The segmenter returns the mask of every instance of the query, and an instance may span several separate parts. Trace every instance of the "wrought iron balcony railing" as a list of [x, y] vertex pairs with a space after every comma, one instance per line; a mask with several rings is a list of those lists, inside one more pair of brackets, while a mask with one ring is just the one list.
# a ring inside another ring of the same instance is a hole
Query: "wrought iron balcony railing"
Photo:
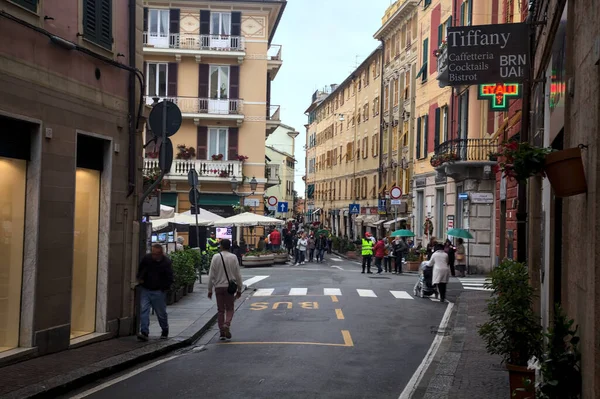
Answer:
[[493, 139], [453, 139], [445, 142], [439, 145], [435, 148], [435, 155], [431, 158], [430, 162], [432, 166], [437, 167], [449, 162], [487, 162], [494, 161], [489, 155], [497, 151], [497, 140]]
[[[217, 99], [190, 97], [166, 97], [161, 99], [158, 101], [166, 100], [175, 103], [180, 109], [183, 114], [203, 114], [226, 115], [241, 115], [243, 110], [243, 100], [239, 99]], [[145, 104], [152, 105], [154, 101], [153, 97], [147, 95]]]

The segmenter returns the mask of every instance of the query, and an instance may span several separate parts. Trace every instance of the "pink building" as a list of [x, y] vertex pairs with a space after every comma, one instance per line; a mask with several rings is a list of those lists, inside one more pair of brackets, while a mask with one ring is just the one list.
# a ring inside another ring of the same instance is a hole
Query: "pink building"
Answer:
[[24, 355], [43, 354], [63, 350], [91, 339], [99, 339], [113, 335], [133, 332], [132, 313], [133, 292], [130, 283], [135, 275], [132, 266], [133, 225], [136, 215], [138, 164], [141, 160], [141, 136], [138, 132], [140, 89], [136, 82], [136, 68], [142, 67], [142, 0], [63, 0], [59, 1], [27, 0], [0, 0], [0, 96], [0, 249], [4, 258], [0, 266], [0, 364]]

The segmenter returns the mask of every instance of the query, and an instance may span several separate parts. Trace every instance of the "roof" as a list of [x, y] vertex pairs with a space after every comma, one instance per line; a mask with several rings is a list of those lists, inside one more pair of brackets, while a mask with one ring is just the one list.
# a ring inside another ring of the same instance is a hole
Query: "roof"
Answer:
[[321, 101], [313, 108], [311, 110], [312, 104], [306, 112], [309, 112], [315, 110], [321, 106], [328, 98], [342, 90], [342, 88], [345, 88], [345, 85], [351, 81], [356, 78], [357, 73], [363, 69], [368, 62], [372, 60], [372, 58], [382, 51], [383, 47], [381, 43], [375, 50], [371, 52], [359, 66], [341, 83], [326, 97]]
[[272, 146], [266, 146], [266, 148], [267, 148], [278, 153], [294, 160], [295, 162], [296, 160], [293, 155], [290, 155], [290, 154], [283, 151], [281, 151], [277, 149]]

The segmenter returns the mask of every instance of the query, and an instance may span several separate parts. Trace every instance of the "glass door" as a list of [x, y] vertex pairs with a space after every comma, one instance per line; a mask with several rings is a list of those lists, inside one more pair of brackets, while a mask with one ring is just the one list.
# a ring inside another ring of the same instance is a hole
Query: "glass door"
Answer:
[[159, 97], [161, 101], [168, 96], [168, 63], [148, 63], [146, 74], [147, 78], [146, 87], [146, 102], [149, 106], [154, 103], [153, 97]]
[[210, 92], [209, 108], [208, 112], [214, 114], [229, 114], [229, 102], [228, 98], [229, 94], [229, 66], [210, 66], [209, 84]]
[[230, 48], [231, 23], [231, 14], [227, 13], [213, 12], [211, 15], [211, 47], [218, 48]]
[[163, 48], [169, 48], [170, 43], [169, 36], [169, 10], [151, 9], [148, 12], [148, 45], [151, 46]]
[[210, 128], [208, 134], [208, 159], [210, 160], [214, 156], [222, 155], [222, 160], [227, 160], [228, 136], [228, 132], [227, 128]]

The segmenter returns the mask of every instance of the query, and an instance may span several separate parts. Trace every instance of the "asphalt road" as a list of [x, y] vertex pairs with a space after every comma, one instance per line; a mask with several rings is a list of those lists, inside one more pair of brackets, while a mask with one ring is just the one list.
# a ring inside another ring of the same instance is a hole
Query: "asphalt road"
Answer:
[[[207, 344], [204, 351], [190, 351], [87, 396], [92, 399], [115, 398], [295, 398], [398, 398], [429, 349], [447, 305], [427, 299], [412, 297], [412, 289], [416, 281], [416, 275], [397, 276], [392, 274], [375, 275], [361, 274], [357, 263], [330, 259], [327, 263], [243, 270], [244, 280], [260, 275], [246, 293], [245, 302], [233, 318], [232, 329], [233, 339], [226, 344], [219, 341], [216, 326], [196, 345]], [[453, 278], [448, 288], [448, 299], [452, 301], [463, 287]]]

